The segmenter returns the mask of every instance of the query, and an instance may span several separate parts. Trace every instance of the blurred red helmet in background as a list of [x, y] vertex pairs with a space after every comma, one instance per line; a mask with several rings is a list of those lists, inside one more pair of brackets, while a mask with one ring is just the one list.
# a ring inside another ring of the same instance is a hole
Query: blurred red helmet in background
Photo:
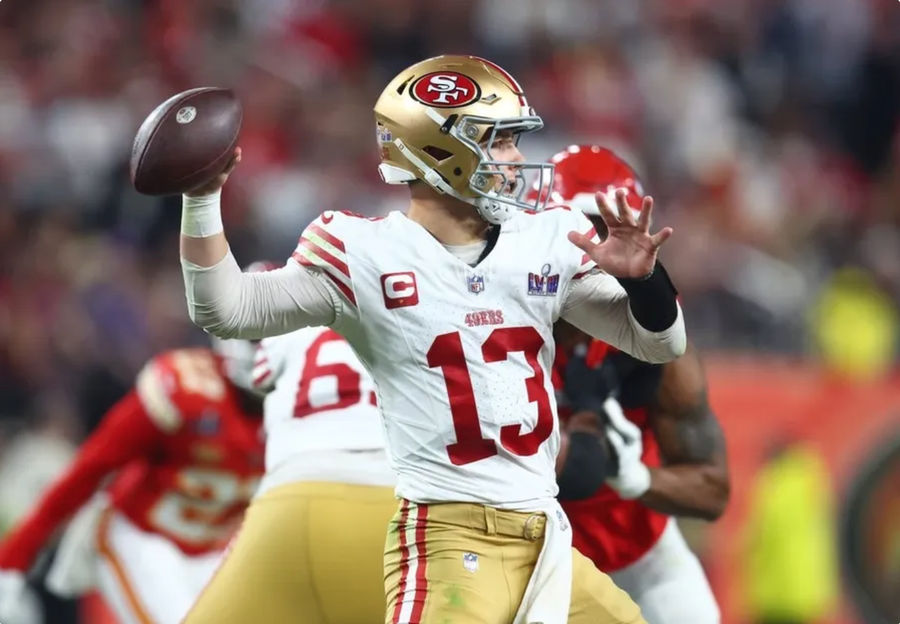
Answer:
[[[594, 194], [600, 192], [605, 193], [611, 205], [615, 209], [614, 194], [618, 188], [626, 189], [626, 202], [635, 211], [639, 212], [644, 194], [642, 186], [634, 170], [611, 150], [594, 145], [572, 145], [550, 158], [550, 162], [555, 165], [555, 172], [549, 198], [548, 205], [558, 205], [563, 204], [580, 210], [587, 215], [599, 215]], [[536, 195], [538, 184], [530, 192]]]

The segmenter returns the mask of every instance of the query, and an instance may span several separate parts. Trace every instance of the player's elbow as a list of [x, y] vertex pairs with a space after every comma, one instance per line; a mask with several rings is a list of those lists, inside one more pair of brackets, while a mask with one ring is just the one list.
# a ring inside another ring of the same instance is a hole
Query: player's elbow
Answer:
[[188, 311], [191, 321], [206, 332], [219, 338], [226, 339], [239, 337], [237, 329], [229, 320], [227, 316], [214, 306], [203, 306], [198, 304], [188, 305]]

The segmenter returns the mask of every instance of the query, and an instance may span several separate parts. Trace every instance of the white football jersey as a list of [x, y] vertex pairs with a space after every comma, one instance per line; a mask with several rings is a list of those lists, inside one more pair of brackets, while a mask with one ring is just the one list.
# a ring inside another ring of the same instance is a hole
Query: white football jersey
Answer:
[[[387, 481], [380, 477], [374, 483], [392, 485], [394, 481], [383, 454], [362, 453], [362, 451], [384, 451], [384, 433], [376, 398], [374, 382], [344, 338], [330, 328], [311, 327], [263, 340], [260, 344], [254, 368], [254, 387], [268, 391], [264, 405], [264, 421], [267, 439], [265, 457], [267, 478], [278, 470], [298, 478], [326, 477], [349, 482], [372, 482], [364, 476], [360, 478], [348, 470], [352, 462], [355, 472], [369, 472], [379, 475], [388, 474]], [[347, 452], [358, 460], [349, 460], [335, 452]], [[343, 462], [343, 466], [327, 465]]]
[[325, 212], [305, 230], [292, 257], [303, 266], [319, 268], [340, 293], [341, 300], [333, 327], [347, 338], [376, 381], [378, 401], [384, 416], [389, 455], [398, 476], [397, 495], [419, 503], [458, 501], [511, 507], [556, 496], [555, 464], [560, 439], [550, 370], [554, 357], [553, 323], [559, 318], [571, 281], [595, 270], [593, 263], [565, 237], [572, 230], [597, 236], [587, 218], [562, 207], [539, 213], [523, 212], [504, 224], [492, 252], [474, 268], [461, 262], [422, 227], [398, 211], [376, 220], [342, 212]]

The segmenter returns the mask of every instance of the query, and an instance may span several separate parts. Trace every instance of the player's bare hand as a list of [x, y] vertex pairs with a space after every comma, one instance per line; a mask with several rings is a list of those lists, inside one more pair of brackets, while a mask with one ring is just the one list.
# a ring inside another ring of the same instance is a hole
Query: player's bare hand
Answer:
[[600, 269], [617, 278], [642, 278], [650, 274], [656, 262], [658, 249], [673, 233], [673, 229], [667, 226], [652, 236], [649, 231], [652, 213], [653, 201], [650, 196], [644, 197], [639, 217], [636, 221], [626, 201], [626, 192], [620, 188], [615, 195], [617, 211], [612, 209], [604, 193], [597, 193], [595, 197], [601, 217], [607, 226], [609, 234], [603, 242], [597, 244], [582, 234], [573, 231], [568, 234], [568, 239], [586, 253]]
[[232, 156], [221, 173], [217, 174], [215, 177], [186, 193], [185, 194], [189, 196], [195, 197], [213, 194], [222, 188], [230, 175], [241, 159], [241, 147], [236, 147]]

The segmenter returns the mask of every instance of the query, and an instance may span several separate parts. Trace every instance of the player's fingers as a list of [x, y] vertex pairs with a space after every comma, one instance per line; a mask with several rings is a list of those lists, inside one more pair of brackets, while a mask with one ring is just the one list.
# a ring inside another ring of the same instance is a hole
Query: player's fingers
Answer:
[[618, 189], [615, 194], [616, 205], [619, 219], [622, 223], [633, 226], [636, 225], [635, 219], [630, 207], [627, 202], [627, 193], [625, 189]]
[[241, 154], [242, 152], [240, 147], [236, 147], [223, 172], [225, 175], [230, 174], [241, 160]]
[[638, 225], [642, 232], [649, 232], [649, 228], [651, 223], [653, 206], [654, 202], [652, 196], [645, 196], [643, 199], [639, 217], [638, 220]]
[[596, 245], [590, 238], [576, 231], [570, 231], [568, 234], [568, 240], [586, 253], [590, 254], [593, 249]]
[[595, 194], [595, 200], [597, 204], [598, 210], [601, 217], [608, 227], [618, 225], [620, 221], [615, 211], [609, 203], [608, 199], [604, 193], [600, 192]]
[[651, 236], [650, 242], [654, 249], [659, 248], [673, 233], [673, 229], [670, 227], [665, 227], [659, 232]]

